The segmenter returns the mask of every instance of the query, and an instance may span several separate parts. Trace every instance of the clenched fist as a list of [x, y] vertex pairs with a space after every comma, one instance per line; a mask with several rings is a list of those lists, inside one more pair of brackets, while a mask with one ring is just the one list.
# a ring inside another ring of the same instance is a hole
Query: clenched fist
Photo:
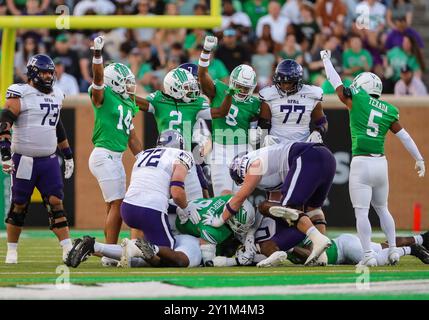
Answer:
[[204, 45], [203, 47], [205, 51], [212, 51], [217, 45], [218, 40], [217, 37], [213, 36], [206, 36], [204, 41]]

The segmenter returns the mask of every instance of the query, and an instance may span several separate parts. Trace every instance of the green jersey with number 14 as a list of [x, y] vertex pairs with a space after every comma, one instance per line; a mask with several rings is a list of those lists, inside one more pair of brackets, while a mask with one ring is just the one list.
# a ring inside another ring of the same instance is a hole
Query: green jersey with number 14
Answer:
[[352, 152], [353, 156], [371, 154], [384, 154], [384, 147], [385, 137], [389, 129], [393, 123], [399, 120], [399, 112], [397, 108], [386, 102], [372, 97], [364, 91], [350, 87], [352, 94], [352, 108], [350, 111], [350, 125], [352, 141]]
[[[101, 147], [116, 152], [123, 152], [127, 149], [130, 131], [133, 130], [132, 119], [138, 111], [138, 108], [135, 103], [131, 98], [125, 99], [118, 94], [112, 91], [111, 87], [105, 86], [104, 91], [104, 96], [102, 105], [98, 108], [93, 105], [95, 120], [92, 140], [95, 147]], [[92, 96], [92, 86], [88, 90], [89, 95]]]
[[[245, 101], [239, 101], [233, 98], [232, 99], [232, 103], [229, 112], [226, 117], [213, 119], [212, 124], [213, 139], [216, 143], [229, 145], [240, 144], [246, 144], [251, 121], [257, 118], [260, 108], [260, 100], [254, 97], [250, 97]], [[216, 79], [214, 82], [216, 90], [216, 94], [211, 103], [211, 108], [219, 108], [224, 100], [228, 86], [224, 83]]]
[[207, 102], [201, 97], [194, 101], [187, 103], [175, 100], [159, 91], [155, 91], [149, 95], [146, 99], [150, 103], [149, 112], [153, 113], [157, 124], [158, 133], [160, 133], [166, 130], [177, 130], [183, 135], [186, 145], [185, 149], [190, 150], [192, 135], [192, 131], [199, 113], [209, 107]]

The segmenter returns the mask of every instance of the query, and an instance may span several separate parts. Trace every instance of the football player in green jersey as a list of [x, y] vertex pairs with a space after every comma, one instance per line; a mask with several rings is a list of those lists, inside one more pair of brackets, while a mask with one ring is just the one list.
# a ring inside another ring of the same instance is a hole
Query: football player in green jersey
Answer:
[[365, 253], [360, 264], [371, 266], [377, 266], [376, 253], [371, 248], [371, 227], [368, 217], [370, 203], [372, 205], [380, 218], [381, 226], [387, 238], [390, 250], [389, 258], [390, 264], [396, 264], [399, 260], [399, 256], [395, 250], [395, 222], [388, 209], [387, 203], [388, 193], [388, 178], [387, 161], [384, 155], [384, 143], [388, 130], [392, 131], [400, 140], [416, 162], [415, 167], [418, 172], [419, 177], [423, 177], [425, 172], [424, 160], [413, 140], [399, 122], [399, 112], [396, 107], [380, 99], [382, 91], [382, 81], [374, 74], [367, 71], [356, 76], [349, 88], [344, 87], [340, 77], [334, 68], [330, 60], [330, 51], [324, 50], [320, 52], [327, 76], [341, 101], [347, 106], [350, 116], [350, 125], [352, 141], [352, 160], [350, 169], [349, 190], [356, 217], [358, 235]]
[[[198, 118], [209, 119], [213, 119], [223, 117], [229, 112], [228, 108], [222, 107], [214, 109], [209, 107], [205, 99], [200, 96], [200, 91], [198, 83], [192, 73], [185, 69], [177, 68], [168, 72], [164, 79], [164, 86], [163, 91], [156, 91], [152, 93], [146, 98], [136, 97], [136, 101], [140, 109], [151, 113], [154, 115], [159, 133], [170, 129], [177, 130], [183, 135], [185, 142], [185, 150], [191, 151], [192, 133]], [[195, 166], [185, 181], [185, 188], [188, 198], [192, 200], [203, 197], [200, 181], [197, 174]]]
[[[94, 52], [92, 68], [94, 76], [94, 82], [88, 91], [90, 96], [95, 117], [94, 127], [92, 140], [94, 148], [89, 159], [89, 167], [91, 172], [97, 179], [105, 201], [107, 215], [104, 232], [107, 244], [116, 244], [122, 222], [120, 211], [120, 207], [126, 191], [126, 176], [122, 160], [123, 152], [129, 147], [134, 155], [142, 151], [142, 145], [136, 135], [132, 122], [134, 116], [138, 110], [133, 97], [135, 93], [135, 78], [129, 68], [120, 63], [113, 63], [104, 68], [101, 53], [104, 43], [103, 37], [99, 36], [94, 41]], [[102, 261], [105, 265], [109, 263], [106, 259]]]
[[208, 72], [208, 68], [210, 63], [210, 54], [217, 44], [217, 38], [213, 36], [206, 36], [202, 53], [201, 53], [199, 62], [198, 75], [202, 88], [203, 93], [209, 98], [211, 108], [216, 109], [222, 106], [229, 108], [229, 113], [223, 117], [212, 120], [212, 130], [213, 148], [210, 159], [211, 165], [211, 173], [213, 189], [215, 196], [232, 192], [236, 187], [229, 175], [228, 166], [234, 157], [238, 154], [244, 152], [252, 151], [248, 137], [249, 129], [256, 128], [258, 115], [260, 110], [260, 100], [252, 95], [256, 85], [256, 74], [251, 66], [243, 64], [234, 68], [231, 74], [229, 86], [218, 80], [213, 81]]

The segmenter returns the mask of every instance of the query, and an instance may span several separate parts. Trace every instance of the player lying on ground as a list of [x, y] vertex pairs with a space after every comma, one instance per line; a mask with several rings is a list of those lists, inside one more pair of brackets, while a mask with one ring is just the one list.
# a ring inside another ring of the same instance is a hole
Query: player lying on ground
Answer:
[[[151, 264], [157, 266], [186, 267], [195, 262], [191, 258], [192, 253], [184, 251], [176, 251], [176, 242], [168, 222], [167, 212], [170, 195], [176, 204], [180, 207], [193, 223], [199, 223], [200, 217], [195, 206], [187, 201], [184, 185], [185, 178], [194, 164], [190, 153], [183, 150], [184, 146], [183, 138], [177, 130], [168, 130], [160, 134], [156, 148], [146, 150], [139, 155], [133, 167], [130, 185], [126, 193], [121, 209], [121, 215], [125, 223], [132, 228], [143, 231], [145, 239], [138, 239], [135, 244], [127, 239], [120, 244], [130, 250], [136, 250], [129, 256], [141, 256]], [[69, 255], [70, 265], [75, 267], [89, 255], [94, 253], [94, 246], [83, 241], [77, 241]]]
[[[104, 44], [104, 37], [100, 36], [94, 39], [92, 69], [94, 76], [94, 81], [88, 90], [91, 100], [95, 118], [92, 141], [94, 146], [89, 159], [89, 169], [99, 184], [106, 206], [106, 217], [104, 231], [106, 244], [117, 244], [122, 221], [120, 209], [126, 190], [126, 175], [122, 160], [123, 154], [128, 146], [134, 155], [138, 154], [143, 149], [141, 143], [137, 137], [132, 121], [138, 110], [134, 98], [136, 90], [135, 76], [128, 67], [120, 63], [111, 63], [104, 69], [102, 51]], [[105, 266], [116, 262], [103, 258], [102, 262]]]
[[330, 59], [332, 53], [328, 50], [324, 50], [320, 52], [328, 79], [334, 88], [339, 98], [346, 106], [350, 114], [350, 126], [352, 141], [352, 159], [350, 168], [349, 191], [356, 218], [357, 232], [365, 252], [362, 264], [369, 266], [377, 266], [377, 258], [371, 247], [371, 236], [372, 232], [370, 222], [368, 217], [370, 204], [374, 207], [380, 220], [381, 227], [386, 236], [391, 252], [389, 258], [390, 264], [395, 264], [400, 260], [395, 248], [395, 222], [388, 208], [388, 167], [386, 158], [384, 154], [384, 144], [386, 136], [389, 130], [393, 132], [416, 161], [415, 167], [418, 171], [418, 176], [423, 177], [425, 173], [424, 160], [412, 138], [399, 122], [399, 112], [396, 107], [380, 99], [382, 92], [382, 83], [378, 76], [367, 71], [356, 76], [349, 88], [344, 87], [340, 77], [334, 68]]
[[6, 94], [6, 102], [0, 117], [0, 147], [3, 172], [12, 175], [11, 200], [11, 206], [6, 218], [7, 238], [7, 246], [6, 263], [18, 263], [17, 245], [25, 221], [27, 210], [35, 186], [39, 190], [48, 212], [50, 229], [55, 233], [63, 249], [63, 260], [72, 246], [66, 215], [63, 205], [63, 181], [61, 175], [61, 169], [56, 153], [57, 147], [61, 150], [65, 159], [65, 179], [71, 178], [74, 169], [73, 154], [68, 142], [66, 133], [60, 118], [60, 113], [64, 97], [64, 93], [58, 88], [54, 86], [55, 78], [55, 65], [49, 56], [39, 54], [30, 58], [27, 64], [27, 70], [28, 84], [14, 84], [9, 87]]
[[237, 188], [229, 175], [228, 170], [228, 165], [238, 153], [251, 151], [252, 146], [247, 143], [256, 143], [249, 141], [249, 129], [256, 127], [260, 106], [260, 100], [252, 95], [257, 83], [256, 80], [256, 74], [251, 66], [243, 64], [236, 67], [231, 71], [229, 86], [219, 80], [213, 80], [210, 76], [208, 71], [210, 64], [210, 57], [217, 44], [217, 38], [213, 36], [206, 36], [203, 49], [200, 56], [198, 71], [199, 79], [203, 93], [210, 99], [210, 107], [215, 110], [222, 109], [227, 109], [229, 112], [220, 117], [213, 118], [212, 123], [213, 148], [209, 158], [214, 196], [234, 192]]
[[330, 240], [316, 229], [308, 216], [303, 213], [304, 207], [317, 208], [321, 206], [326, 197], [332, 183], [336, 168], [335, 159], [330, 151], [322, 145], [311, 143], [291, 143], [274, 145], [257, 150], [243, 156], [236, 157], [231, 164], [230, 173], [233, 180], [242, 187], [227, 204], [221, 216], [211, 216], [205, 219], [204, 223], [218, 228], [234, 215], [243, 203], [252, 193], [257, 188], [268, 191], [281, 189], [284, 199], [281, 203], [294, 209], [284, 211], [285, 207], [276, 206], [270, 209], [271, 214], [273, 208], [278, 208], [276, 215], [285, 220], [313, 240], [313, 251], [306, 264], [311, 264], [330, 246]]

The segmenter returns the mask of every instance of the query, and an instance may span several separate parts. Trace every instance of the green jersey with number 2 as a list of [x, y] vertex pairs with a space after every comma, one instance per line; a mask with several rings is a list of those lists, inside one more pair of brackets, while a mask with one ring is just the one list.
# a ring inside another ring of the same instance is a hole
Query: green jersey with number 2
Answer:
[[[104, 96], [102, 105], [98, 108], [93, 105], [93, 107], [95, 118], [92, 141], [95, 147], [101, 147], [116, 152], [123, 152], [127, 149], [130, 131], [133, 129], [132, 120], [135, 115], [138, 111], [138, 108], [135, 103], [131, 98], [125, 99], [118, 94], [112, 91], [111, 87], [105, 86], [104, 91]], [[92, 86], [88, 90], [89, 95], [92, 96]]]
[[350, 111], [350, 125], [352, 141], [352, 152], [353, 156], [359, 155], [376, 154], [384, 154], [384, 147], [385, 137], [389, 129], [393, 123], [399, 120], [399, 112], [397, 108], [386, 102], [372, 97], [363, 90], [350, 87], [352, 94], [352, 108]]
[[[255, 97], [250, 97], [245, 101], [237, 101], [233, 96], [231, 106], [229, 112], [226, 117], [213, 119], [212, 124], [213, 139], [216, 143], [229, 145], [240, 144], [247, 144], [248, 131], [250, 128], [250, 123], [257, 118], [260, 108], [260, 100]], [[216, 90], [216, 94], [211, 103], [211, 108], [219, 108], [224, 100], [228, 86], [224, 83], [216, 79], [214, 83]]]
[[178, 130], [184, 137], [186, 146], [186, 150], [190, 150], [192, 131], [197, 119], [199, 112], [208, 109], [209, 105], [204, 98], [200, 97], [195, 101], [187, 103], [175, 100], [167, 96], [160, 91], [155, 91], [146, 98], [150, 104], [149, 112], [153, 113], [157, 124], [158, 133], [160, 133], [166, 130]]

